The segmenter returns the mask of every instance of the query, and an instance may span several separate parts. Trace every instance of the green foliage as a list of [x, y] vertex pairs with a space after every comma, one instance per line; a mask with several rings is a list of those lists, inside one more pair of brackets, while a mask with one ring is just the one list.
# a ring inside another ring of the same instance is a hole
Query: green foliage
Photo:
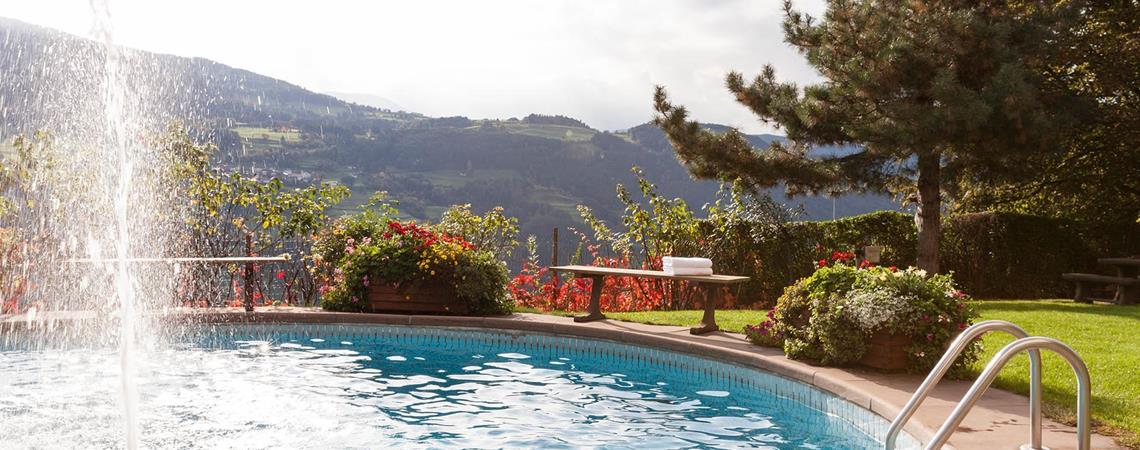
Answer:
[[[1047, 95], [1040, 55], [1050, 52], [1052, 37], [1065, 27], [1066, 12], [1044, 8], [1030, 11], [978, 2], [911, 2], [829, 1], [822, 21], [802, 14], [785, 2], [784, 36], [827, 80], [804, 87], [778, 81], [771, 65], [749, 83], [737, 72], [725, 77], [728, 90], [763, 121], [786, 131], [789, 143], [775, 142], [760, 152], [736, 129], [722, 134], [709, 131], [690, 119], [685, 108], [671, 104], [660, 86], [655, 95], [656, 123], [664, 129], [682, 162], [699, 178], [740, 179], [753, 186], [772, 187], [783, 181], [791, 194], [849, 191], [886, 191], [918, 203], [918, 265], [937, 272], [942, 187], [965, 175], [981, 177], [1008, 170], [1027, 158], [1050, 149], [1070, 125], [1074, 96]], [[849, 154], [811, 154], [823, 146], [857, 144], [862, 146]]]
[[[58, 179], [51, 175], [55, 163], [54, 147], [49, 135], [44, 133], [37, 133], [30, 137], [18, 136], [13, 140], [14, 155], [0, 161], [0, 191], [4, 194], [0, 199], [0, 218], [18, 210], [35, 209], [38, 203], [32, 183], [49, 183]], [[44, 179], [46, 174], [48, 179]]]
[[[790, 358], [806, 360], [825, 365], [845, 365], [859, 361], [867, 351], [867, 339], [877, 331], [906, 336], [913, 339], [908, 351], [909, 372], [928, 372], [937, 361], [946, 345], [977, 316], [966, 302], [968, 298], [955, 288], [950, 277], [946, 275], [927, 276], [927, 272], [913, 268], [899, 271], [879, 267], [860, 269], [844, 264], [822, 267], [810, 276], [789, 287], [778, 301], [769, 326], [771, 334], [783, 339], [783, 349]], [[975, 359], [977, 348], [971, 348], [956, 364], [956, 372], [961, 372]]]
[[[1065, 220], [1004, 213], [978, 214], [956, 214], [945, 219], [942, 241], [942, 267], [952, 274], [961, 288], [972, 295], [993, 298], [1039, 298], [1062, 297], [1071, 294], [1071, 286], [1060, 277], [1065, 272], [1107, 273], [1106, 268], [1095, 263], [1098, 257], [1140, 255], [1140, 224], [1091, 224]], [[829, 259], [832, 252], [846, 250], [860, 255], [864, 246], [877, 244], [882, 250], [880, 266], [905, 267], [915, 263], [916, 230], [912, 218], [900, 213], [883, 211], [834, 221], [810, 222], [791, 222], [782, 227], [748, 224], [749, 233], [735, 238], [748, 258], [761, 262], [754, 268], [746, 264], [730, 266], [728, 270], [754, 278], [742, 295], [744, 304], [770, 304], [773, 295], [796, 280], [809, 275], [821, 259]]]
[[[622, 184], [617, 186], [619, 201], [625, 205], [621, 229], [615, 230], [596, 217], [588, 207], [578, 206], [582, 217], [593, 232], [593, 238], [619, 259], [634, 260], [651, 269], [660, 269], [660, 258], [664, 256], [693, 256], [711, 258], [717, 273], [750, 275], [758, 273], [766, 263], [755, 251], [757, 247], [753, 246], [757, 236], [784, 230], [792, 216], [791, 212], [775, 202], [766, 194], [746, 188], [739, 184], [722, 184], [714, 203], [704, 205], [705, 218], [701, 218], [680, 198], [665, 198], [653, 183], [649, 182], [639, 168], [633, 167], [633, 172], [638, 178], [639, 197], [633, 195]], [[750, 304], [757, 287], [766, 287], [763, 280], [756, 280], [739, 287], [735, 297], [740, 304]], [[665, 306], [672, 309], [688, 306], [692, 299], [685, 293], [674, 289], [676, 304]], [[786, 283], [777, 285], [781, 290]]]
[[[881, 211], [874, 213], [831, 221], [811, 222], [790, 222], [786, 214], [772, 219], [752, 214], [740, 216], [709, 232], [717, 243], [726, 262], [726, 273], [740, 274], [753, 278], [743, 287], [741, 304], [771, 304], [782, 290], [797, 280], [811, 274], [821, 259], [829, 259], [833, 251], [848, 251], [861, 254], [863, 247], [876, 244], [882, 248], [881, 266], [913, 266], [915, 259], [915, 230], [912, 217], [898, 212]], [[764, 211], [779, 211], [768, 206]], [[710, 215], [709, 223], [719, 216]]]
[[1064, 29], [1054, 35], [1041, 60], [1047, 68], [1043, 73], [1056, 96], [1077, 96], [1093, 99], [1089, 106], [1069, 112], [1078, 117], [1083, 126], [1072, 130], [1059, 145], [1059, 151], [1039, 152], [1019, 165], [1006, 168], [1014, 177], [999, 173], [970, 174], [955, 188], [956, 210], [965, 212], [998, 211], [1068, 219], [1086, 223], [1115, 224], [1135, 221], [1140, 212], [1140, 158], [1136, 158], [1136, 149], [1140, 147], [1140, 91], [1135, 88], [1140, 81], [1140, 7], [1135, 0], [1100, 2], [1084, 1], [1039, 3], [1023, 2], [1024, 8], [1050, 8], [1073, 11]]
[[880, 246], [882, 251], [879, 265], [900, 267], [912, 265], [916, 260], [916, 247], [917, 233], [912, 216], [894, 211], [880, 211], [872, 213], [830, 221], [812, 222], [803, 222], [802, 224], [812, 223], [819, 227], [821, 235], [820, 244], [824, 249], [852, 251], [858, 253], [862, 252], [862, 247], [872, 245]]
[[[278, 178], [262, 181], [246, 177], [237, 172], [227, 174], [211, 169], [210, 160], [217, 150], [215, 146], [198, 144], [182, 126], [173, 125], [167, 134], [153, 140], [152, 144], [158, 149], [165, 179], [162, 185], [172, 187], [167, 194], [188, 205], [176, 219], [183, 222], [188, 248], [181, 249], [192, 254], [214, 257], [254, 254], [278, 254], [288, 252], [294, 256], [276, 278], [282, 281], [283, 299], [286, 303], [313, 304], [317, 297], [317, 287], [312, 276], [310, 247], [312, 236], [330, 221], [327, 212], [352, 194], [348, 188], [325, 183], [287, 190]], [[188, 295], [192, 299], [216, 299], [230, 294], [220, 283], [203, 281], [227, 275], [214, 267], [196, 267], [186, 276], [196, 281]], [[256, 292], [268, 291], [274, 278], [256, 276]], [[253, 248], [246, 248], [247, 236]]]
[[388, 198], [386, 192], [376, 192], [370, 199], [367, 206], [362, 207], [360, 212], [337, 219], [317, 233], [313, 242], [313, 257], [317, 270], [326, 284], [336, 266], [344, 257], [348, 241], [361, 242], [366, 238], [383, 235], [387, 230], [389, 223], [397, 219], [398, 213], [398, 203]]
[[1096, 258], [1140, 254], [1140, 225], [1129, 223], [1114, 225], [1091, 225], [1072, 221], [1006, 213], [957, 214], [947, 222], [943, 239], [943, 261], [945, 266], [954, 272], [956, 278], [972, 295], [1000, 298], [1042, 298], [1066, 296], [1071, 293], [1071, 285], [1060, 278], [1066, 272], [1103, 272], [1106, 268], [1097, 266]]
[[477, 248], [489, 251], [497, 258], [501, 260], [507, 260], [518, 246], [518, 218], [505, 216], [503, 207], [495, 207], [487, 211], [482, 217], [472, 213], [470, 204], [452, 205], [443, 214], [439, 224], [439, 229], [446, 233], [464, 237]]
[[[477, 314], [507, 314], [514, 306], [506, 290], [509, 274], [506, 266], [492, 250], [479, 248], [459, 234], [452, 234], [450, 230], [472, 232], [508, 255], [513, 249], [509, 241], [504, 242], [504, 229], [509, 229], [514, 219], [501, 216], [500, 211], [492, 211], [476, 222], [466, 207], [460, 206], [452, 209], [453, 222], [448, 225], [425, 226], [396, 220], [397, 210], [379, 195], [373, 199], [373, 206], [360, 213], [337, 220], [322, 231], [314, 246], [323, 288], [322, 307], [329, 310], [344, 311], [366, 311], [368, 307], [364, 300], [371, 285], [377, 283], [398, 286], [429, 284], [450, 286], [460, 300], [467, 302], [471, 312]], [[484, 231], [476, 229], [478, 222], [494, 226], [496, 230]]]
[[458, 296], [471, 302], [473, 312], [477, 314], [499, 315], [510, 314], [514, 306], [514, 301], [509, 295], [507, 288], [509, 281], [509, 271], [505, 263], [488, 251], [479, 251], [461, 255], [461, 261], [456, 270], [455, 277], [462, 281], [457, 286], [456, 291]]

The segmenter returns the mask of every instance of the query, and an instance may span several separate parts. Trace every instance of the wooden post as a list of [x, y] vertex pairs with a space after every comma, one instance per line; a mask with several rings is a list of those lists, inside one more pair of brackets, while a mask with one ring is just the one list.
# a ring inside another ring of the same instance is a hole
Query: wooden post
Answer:
[[[554, 227], [552, 231], [552, 248], [550, 264], [551, 267], [559, 265], [559, 231], [557, 227]], [[557, 305], [560, 289], [560, 280], [559, 275], [556, 271], [551, 271], [552, 281], [554, 287], [554, 291], [552, 294], [552, 303]]]
[[[250, 312], [254, 312], [253, 295], [253, 262], [246, 262], [244, 269], [244, 300], [243, 302], [245, 311]], [[253, 253], [252, 234], [246, 234], [246, 252], [248, 257], [252, 257]]]

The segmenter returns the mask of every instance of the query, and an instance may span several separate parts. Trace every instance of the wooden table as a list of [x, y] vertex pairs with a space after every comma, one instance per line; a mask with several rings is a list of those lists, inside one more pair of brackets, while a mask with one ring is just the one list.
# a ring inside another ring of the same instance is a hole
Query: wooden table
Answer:
[[584, 322], [605, 319], [600, 307], [600, 301], [605, 277], [620, 277], [653, 278], [686, 281], [692, 282], [702, 289], [705, 297], [704, 312], [700, 326], [690, 328], [690, 333], [695, 335], [708, 333], [719, 330], [715, 320], [715, 309], [721, 286], [748, 281], [750, 277], [727, 275], [688, 276], [671, 275], [662, 271], [655, 271], [575, 265], [550, 267], [554, 272], [566, 272], [578, 276], [590, 278], [592, 282], [590, 302], [586, 316], [573, 317], [575, 322]]

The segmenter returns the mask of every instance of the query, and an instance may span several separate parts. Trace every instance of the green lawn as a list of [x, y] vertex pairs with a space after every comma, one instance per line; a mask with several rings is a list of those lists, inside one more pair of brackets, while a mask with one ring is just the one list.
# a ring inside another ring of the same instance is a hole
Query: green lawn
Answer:
[[[1068, 344], [1084, 359], [1090, 371], [1093, 397], [1092, 408], [1094, 420], [1108, 426], [1108, 430], [1123, 433], [1122, 443], [1132, 448], [1140, 448], [1140, 441], [1136, 437], [1140, 432], [1140, 307], [1129, 306], [1077, 304], [1070, 300], [1044, 301], [985, 301], [977, 304], [982, 319], [1003, 319], [1017, 324], [1031, 334], [1052, 337]], [[1075, 409], [1075, 378], [1067, 363], [1054, 354], [1045, 353], [1043, 378], [1046, 412], [1050, 417], [1064, 421], [1072, 420]], [[995, 384], [1000, 388], [1024, 394], [1028, 393], [1028, 357], [1021, 356], [1004, 369]], [[984, 338], [985, 353], [976, 367], [980, 371], [986, 360], [1013, 339], [994, 334]]]
[[[679, 311], [622, 312], [605, 312], [606, 317], [611, 319], [630, 322], [658, 325], [691, 326], [699, 325], [703, 312], [699, 310], [681, 310]], [[717, 323], [724, 331], [741, 333], [745, 325], [758, 323], [764, 319], [766, 311], [762, 310], [719, 310], [716, 315]], [[565, 316], [581, 314], [576, 312], [556, 311], [541, 311], [524, 308], [518, 308], [517, 312], [539, 313]]]
[[286, 142], [292, 143], [299, 142], [301, 138], [300, 132], [295, 130], [283, 131], [275, 131], [267, 128], [242, 126], [238, 126], [231, 129], [244, 139], [261, 140], [267, 140], [277, 142], [284, 138]]
[[597, 132], [590, 129], [578, 127], [549, 124], [507, 124], [504, 128], [508, 133], [527, 135], [551, 139], [557, 139], [567, 141], [589, 141]]
[[[1100, 432], [1120, 435], [1121, 443], [1135, 449], [1140, 447], [1140, 385], [1140, 307], [1078, 304], [1068, 300], [1016, 301], [996, 300], [975, 302], [983, 320], [994, 319], [1008, 320], [1024, 328], [1028, 333], [1056, 338], [1072, 346], [1087, 363], [1092, 379], [1093, 415]], [[1045, 412], [1050, 418], [1071, 423], [1075, 406], [1075, 380], [1072, 371], [1062, 359], [1050, 353], [1043, 355], [1044, 367], [1043, 373]], [[619, 320], [662, 325], [692, 326], [699, 323], [702, 311], [687, 310], [620, 313], [607, 313], [608, 317]], [[1028, 358], [1021, 355], [1002, 371], [995, 385], [1000, 388], [1024, 394], [1028, 392]], [[717, 312], [717, 320], [723, 330], [737, 332], [747, 324], [757, 323], [763, 319], [765, 310], [723, 310]], [[1012, 339], [1003, 335], [992, 334], [983, 339], [985, 351], [975, 368], [979, 371], [990, 357]]]

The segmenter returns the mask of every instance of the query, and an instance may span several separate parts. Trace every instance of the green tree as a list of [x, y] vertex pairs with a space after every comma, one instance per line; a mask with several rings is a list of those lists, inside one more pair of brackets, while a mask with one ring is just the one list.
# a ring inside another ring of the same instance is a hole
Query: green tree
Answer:
[[1140, 145], [1140, 1], [1093, 1], [1074, 1], [1081, 11], [1042, 58], [1044, 73], [1051, 89], [1066, 95], [1078, 95], [1092, 100], [1093, 107], [1079, 110], [1081, 126], [1068, 135], [1061, 152], [1042, 152], [1002, 176], [993, 178], [966, 173], [954, 194], [959, 203], [955, 208], [967, 211], [991, 210], [1033, 214], [1099, 224], [1117, 224], [1135, 221], [1140, 215], [1140, 160], [1136, 152]]
[[[264, 182], [245, 177], [237, 172], [226, 174], [211, 168], [210, 161], [217, 149], [214, 145], [197, 143], [181, 126], [175, 125], [165, 134], [155, 139], [153, 143], [161, 158], [163, 185], [172, 188], [166, 193], [189, 206], [166, 219], [178, 222], [169, 228], [181, 231], [180, 239], [185, 245], [181, 250], [195, 255], [221, 257], [246, 254], [245, 237], [250, 235], [254, 253], [260, 254], [289, 252], [297, 258], [282, 267], [285, 300], [291, 302], [313, 303], [317, 288], [310, 272], [312, 236], [331, 220], [327, 212], [352, 193], [347, 187], [322, 183], [294, 189], [286, 189], [281, 181], [275, 178]], [[189, 278], [199, 283], [192, 291], [207, 298], [219, 298], [230, 284], [220, 285], [215, 280], [236, 275], [226, 267], [200, 266], [198, 276]], [[268, 281], [259, 277], [257, 289], [264, 290]]]
[[[979, 178], [1015, 165], [1025, 158], [1052, 148], [1072, 122], [1065, 112], [1074, 108], [1075, 97], [1043, 95], [1046, 80], [1037, 64], [1071, 16], [1071, 8], [1011, 8], [1003, 2], [949, 1], [878, 2], [849, 0], [830, 0], [822, 21], [796, 11], [785, 1], [784, 36], [825, 79], [804, 87], [778, 81], [771, 65], [749, 83], [736, 71], [726, 76], [727, 89], [763, 122], [783, 129], [789, 139], [762, 150], [755, 149], [734, 129], [720, 135], [703, 129], [698, 122], [689, 120], [686, 108], [671, 104], [662, 86], [655, 92], [656, 123], [666, 132], [678, 155], [695, 177], [738, 179], [757, 187], [769, 187], [785, 182], [788, 194], [854, 191], [885, 191], [917, 204], [918, 266], [932, 273], [939, 269], [938, 249], [943, 190], [967, 170]], [[838, 155], [820, 151], [820, 146], [859, 145], [852, 153]]]

